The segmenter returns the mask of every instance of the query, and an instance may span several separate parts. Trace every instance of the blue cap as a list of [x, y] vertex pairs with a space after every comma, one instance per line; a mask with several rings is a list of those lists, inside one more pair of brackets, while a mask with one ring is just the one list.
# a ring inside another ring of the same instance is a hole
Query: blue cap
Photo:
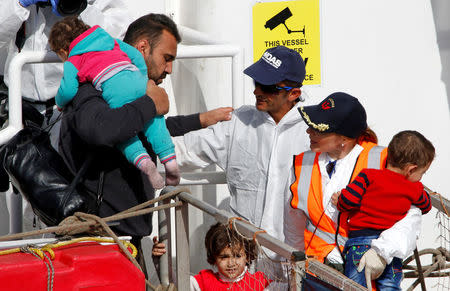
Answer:
[[244, 70], [244, 73], [249, 76], [257, 82], [266, 85], [273, 85], [285, 80], [303, 83], [306, 74], [304, 61], [298, 52], [295, 51], [284, 46], [279, 46], [267, 49], [259, 60]]
[[366, 111], [357, 98], [342, 92], [337, 92], [330, 95], [317, 105], [300, 107], [299, 110], [301, 116], [308, 126], [320, 132], [331, 132], [352, 138], [358, 138], [367, 128], [367, 121]]

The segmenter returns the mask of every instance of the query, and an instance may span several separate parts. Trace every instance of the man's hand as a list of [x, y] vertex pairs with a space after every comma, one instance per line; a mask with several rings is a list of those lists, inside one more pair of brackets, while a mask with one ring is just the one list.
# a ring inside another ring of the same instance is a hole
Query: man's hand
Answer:
[[153, 242], [152, 255], [156, 257], [159, 257], [166, 253], [166, 251], [165, 244], [158, 241], [158, 237], [156, 236], [154, 237], [153, 238]]
[[383, 273], [386, 266], [386, 261], [382, 257], [377, 254], [375, 250], [371, 248], [362, 256], [358, 267], [356, 271], [361, 272], [365, 268], [366, 285], [367, 283], [368, 290], [372, 290], [372, 286], [371, 281], [376, 279]]
[[146, 92], [147, 96], [149, 96], [154, 101], [156, 109], [157, 115], [163, 115], [168, 113], [169, 111], [169, 99], [167, 94], [165, 90], [161, 87], [157, 86], [153, 80], [148, 80]]
[[219, 108], [202, 113], [199, 114], [200, 123], [203, 128], [213, 125], [220, 121], [226, 121], [231, 119], [231, 113], [234, 109], [231, 107], [222, 107], [220, 108]]

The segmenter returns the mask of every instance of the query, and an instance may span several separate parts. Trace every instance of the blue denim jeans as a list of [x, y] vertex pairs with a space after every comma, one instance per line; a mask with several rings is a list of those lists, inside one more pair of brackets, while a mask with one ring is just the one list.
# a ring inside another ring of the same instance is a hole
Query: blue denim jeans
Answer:
[[[365, 252], [371, 248], [371, 240], [378, 238], [378, 235], [373, 235], [371, 236], [357, 237], [348, 239], [344, 247], [345, 263], [345, 269], [344, 274], [349, 278], [367, 288], [364, 270], [358, 273], [357, 268], [361, 259]], [[401, 290], [400, 285], [402, 278], [402, 260], [398, 258], [394, 258], [391, 263], [387, 265], [381, 276], [375, 280], [377, 290]]]

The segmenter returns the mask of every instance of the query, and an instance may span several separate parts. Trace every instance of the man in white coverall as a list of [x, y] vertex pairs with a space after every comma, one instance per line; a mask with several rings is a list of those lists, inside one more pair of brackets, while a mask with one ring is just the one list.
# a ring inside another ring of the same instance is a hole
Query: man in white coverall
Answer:
[[190, 132], [180, 139], [175, 139], [178, 162], [182, 170], [194, 167], [203, 167], [215, 163], [225, 171], [231, 197], [230, 208], [232, 212], [267, 231], [271, 235], [283, 241], [283, 216], [287, 215], [292, 223], [302, 232], [304, 228], [304, 220], [299, 211], [292, 211], [289, 206], [290, 195], [288, 181], [294, 155], [309, 149], [309, 140], [306, 134], [307, 127], [299, 115], [298, 110], [302, 84], [305, 76], [305, 66], [300, 54], [283, 46], [267, 49], [259, 61], [258, 61], [243, 71], [255, 81], [254, 93], [256, 100], [255, 106], [245, 105], [234, 111], [231, 120], [223, 122], [195, 132]]
[[[48, 35], [53, 24], [64, 16], [71, 14], [80, 14], [80, 18], [89, 25], [98, 24], [114, 37], [122, 39], [131, 20], [126, 5], [121, 0], [0, 0], [0, 55], [0, 60], [5, 60], [6, 64], [0, 63], [5, 66], [0, 69], [0, 75], [4, 74], [6, 85], [10, 83], [8, 71], [9, 63], [16, 54], [21, 51], [50, 51], [48, 44]], [[22, 70], [22, 80], [23, 112], [24, 118], [34, 120], [39, 117], [43, 127], [52, 119], [56, 118], [57, 114], [52, 114], [54, 96], [55, 96], [61, 80], [63, 68], [62, 63], [53, 63], [49, 64], [26, 64]], [[29, 230], [34, 218], [31, 209], [26, 211], [24, 216], [25, 230]], [[52, 143], [56, 149], [59, 132], [59, 123], [54, 126], [50, 132]], [[37, 112], [39, 112], [45, 116], [44, 120]]]

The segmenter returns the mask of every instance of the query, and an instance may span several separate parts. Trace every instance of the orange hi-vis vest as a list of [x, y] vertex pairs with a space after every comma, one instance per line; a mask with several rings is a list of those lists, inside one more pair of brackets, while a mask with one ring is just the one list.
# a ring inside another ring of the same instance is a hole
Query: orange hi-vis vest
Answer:
[[[293, 196], [291, 200], [291, 206], [303, 211], [307, 218], [306, 227], [304, 232], [305, 248], [305, 252], [307, 256], [315, 258], [323, 262], [325, 258], [333, 249], [335, 245], [335, 234], [336, 230], [335, 225], [331, 218], [324, 213], [322, 183], [318, 160], [320, 153], [315, 153], [310, 150], [294, 157], [295, 182], [290, 187]], [[387, 153], [387, 148], [379, 146], [373, 143], [364, 142], [360, 145], [364, 148], [358, 157], [351, 178], [349, 182], [353, 181], [360, 171], [365, 168], [374, 168], [378, 169], [385, 168]], [[340, 220], [338, 243], [342, 250], [348, 236], [347, 213], [342, 213]]]

